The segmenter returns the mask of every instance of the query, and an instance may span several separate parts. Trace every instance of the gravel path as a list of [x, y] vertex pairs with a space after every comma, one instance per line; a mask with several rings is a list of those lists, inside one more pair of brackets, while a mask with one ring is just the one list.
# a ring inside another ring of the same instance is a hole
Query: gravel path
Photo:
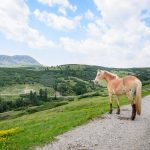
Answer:
[[150, 96], [148, 96], [143, 99], [142, 106], [142, 113], [141, 117], [137, 116], [135, 120], [133, 121], [130, 120], [131, 112], [131, 107], [130, 105], [122, 107], [121, 109], [121, 113], [120, 115], [116, 115], [114, 110], [113, 115], [106, 114], [101, 117], [94, 120], [85, 125], [78, 127], [73, 130], [56, 137], [56, 141], [43, 147], [44, 148], [37, 148], [37, 150], [150, 150]]

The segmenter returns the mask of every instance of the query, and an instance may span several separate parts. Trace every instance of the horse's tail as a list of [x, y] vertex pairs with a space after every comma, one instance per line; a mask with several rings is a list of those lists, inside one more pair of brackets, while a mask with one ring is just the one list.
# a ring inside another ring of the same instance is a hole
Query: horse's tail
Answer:
[[140, 115], [141, 113], [141, 94], [142, 84], [139, 80], [136, 90], [136, 106], [137, 114]]

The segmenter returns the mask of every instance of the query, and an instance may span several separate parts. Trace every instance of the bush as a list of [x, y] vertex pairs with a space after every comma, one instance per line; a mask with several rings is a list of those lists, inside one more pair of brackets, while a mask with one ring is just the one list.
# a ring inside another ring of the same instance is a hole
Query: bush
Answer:
[[55, 103], [54, 107], [55, 106], [56, 107], [68, 104], [68, 102], [58, 102], [60, 103]]
[[83, 94], [87, 92], [87, 88], [85, 83], [81, 82], [77, 82], [76, 87], [75, 85], [74, 89], [77, 95], [79, 95]]
[[78, 99], [89, 97], [98, 96], [102, 96], [106, 95], [99, 92], [91, 92], [93, 93], [88, 93], [78, 96]]

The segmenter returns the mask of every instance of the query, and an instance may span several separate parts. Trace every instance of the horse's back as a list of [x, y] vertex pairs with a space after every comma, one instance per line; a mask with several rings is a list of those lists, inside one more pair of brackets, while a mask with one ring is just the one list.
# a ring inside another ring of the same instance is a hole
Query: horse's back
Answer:
[[141, 82], [137, 77], [133, 76], [127, 76], [123, 77], [123, 84], [126, 90], [127, 93], [130, 89], [131, 90], [135, 91], [139, 85], [141, 88], [142, 84]]
[[131, 75], [126, 75], [128, 76], [124, 76], [123, 79], [128, 81], [132, 81], [137, 79], [140, 80], [136, 77]]
[[137, 85], [135, 84], [140, 84], [141, 82], [138, 78], [134, 76], [129, 75], [127, 76], [126, 76], [121, 79], [123, 79], [123, 83], [126, 87], [126, 85], [129, 86], [134, 84]]
[[117, 78], [113, 80], [110, 82], [109, 81], [108, 88], [109, 92], [117, 94], [121, 94], [125, 93], [131, 89], [136, 89], [137, 85], [140, 84], [141, 84], [141, 82], [138, 78], [134, 76], [128, 75], [129, 76], [125, 76], [122, 78]]

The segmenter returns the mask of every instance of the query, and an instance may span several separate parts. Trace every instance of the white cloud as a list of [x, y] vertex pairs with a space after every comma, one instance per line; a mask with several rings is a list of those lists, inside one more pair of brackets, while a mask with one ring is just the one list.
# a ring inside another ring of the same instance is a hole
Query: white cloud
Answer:
[[86, 13], [85, 11], [85, 18], [89, 20], [93, 20], [94, 19], [94, 15], [91, 10], [88, 9]]
[[55, 6], [53, 5], [58, 5], [59, 7], [58, 11], [65, 15], [66, 15], [66, 9], [69, 9], [75, 12], [77, 8], [75, 5], [70, 4], [68, 0], [37, 0], [40, 2], [44, 4], [46, 4], [51, 7]]
[[76, 26], [80, 23], [81, 17], [82, 16], [77, 16], [72, 19], [68, 19], [68, 18], [63, 16], [59, 16], [53, 13], [49, 13], [45, 11], [41, 12], [40, 12], [37, 8], [34, 12], [35, 17], [40, 21], [46, 24], [46, 25], [58, 30], [68, 31], [76, 28]]
[[103, 1], [104, 0], [94, 0], [94, 1], [96, 5], [98, 10], [101, 11], [101, 14], [106, 23], [111, 23], [111, 25], [120, 25], [131, 18], [138, 18], [141, 12], [141, 10], [145, 9], [150, 8], [150, 1], [148, 0], [139, 1], [135, 0], [130, 1], [130, 0], [121, 1], [119, 0], [110, 0], [112, 1], [107, 0]]
[[88, 38], [80, 41], [66, 37], [61, 38], [60, 40], [65, 50], [76, 53], [77, 52], [86, 54], [84, 58], [80, 62], [87, 62], [90, 64], [97, 64], [106, 66], [125, 67], [142, 66], [146, 66], [150, 64], [150, 59], [147, 59], [149, 55], [149, 47], [147, 43], [150, 43], [150, 28], [146, 26], [144, 22], [141, 19], [141, 12], [145, 9], [150, 8], [150, 1], [147, 0], [141, 1], [132, 0], [134, 1], [126, 0], [127, 1], [114, 0], [110, 1], [108, 0], [94, 0], [95, 3], [98, 9], [101, 13], [102, 17], [98, 18], [94, 21], [87, 24], [86, 33]]
[[0, 19], [1, 17], [0, 26], [0, 32], [1, 32], [5, 35], [7, 39], [10, 39], [16, 41], [22, 42], [28, 44], [30, 47], [35, 48], [50, 48], [55, 47], [55, 44], [51, 41], [47, 39], [35, 29], [30, 27], [28, 24], [28, 19], [30, 12], [30, 11], [25, 1], [21, 0], [6, 0], [2, 3], [0, 3]]
[[63, 37], [61, 38], [60, 39], [60, 43], [61, 43], [63, 48], [68, 51], [71, 52], [77, 53], [75, 52], [77, 52], [89, 55], [90, 54], [98, 51], [99, 49], [99, 47], [103, 47], [103, 45], [102, 44], [97, 42], [96, 40], [90, 39], [82, 40], [80, 41], [72, 39], [68, 37]]
[[59, 7], [58, 12], [59, 12], [66, 16], [67, 13], [66, 12], [65, 8], [61, 7]]

